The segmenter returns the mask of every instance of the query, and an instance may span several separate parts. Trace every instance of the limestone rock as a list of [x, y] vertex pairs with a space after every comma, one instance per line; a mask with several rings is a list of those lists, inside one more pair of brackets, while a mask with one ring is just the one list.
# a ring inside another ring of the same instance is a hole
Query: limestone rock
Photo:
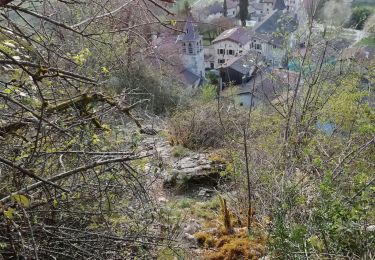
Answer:
[[[165, 179], [164, 184], [165, 187], [171, 187], [178, 186], [182, 187], [199, 185], [200, 186], [204, 186], [208, 184], [213, 184], [219, 180], [220, 176], [220, 172], [225, 169], [225, 165], [215, 163], [208, 159], [208, 154], [193, 154], [193, 155], [182, 158], [174, 163], [173, 162], [172, 167], [171, 174]], [[199, 196], [205, 196], [204, 194]]]

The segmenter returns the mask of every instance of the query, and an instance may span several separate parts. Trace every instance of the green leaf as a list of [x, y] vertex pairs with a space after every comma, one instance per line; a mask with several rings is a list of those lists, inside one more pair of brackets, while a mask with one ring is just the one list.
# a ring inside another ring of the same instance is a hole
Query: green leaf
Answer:
[[97, 136], [99, 135], [93, 134], [92, 136], [92, 140], [93, 144], [98, 144], [100, 141], [99, 137]]
[[177, 22], [176, 20], [169, 20], [169, 24], [172, 26], [176, 26]]
[[14, 201], [18, 203], [24, 207], [25, 208], [31, 207], [30, 206], [30, 202], [29, 198], [24, 195], [20, 194], [15, 194], [17, 195], [12, 195], [11, 197], [12, 201]]
[[109, 70], [105, 67], [101, 67], [101, 72], [104, 74], [109, 74]]
[[8, 88], [3, 91], [5, 94], [12, 94], [13, 90], [12, 90]]
[[9, 219], [13, 219], [15, 211], [15, 209], [13, 208], [8, 208], [8, 209], [4, 211], [4, 216]]

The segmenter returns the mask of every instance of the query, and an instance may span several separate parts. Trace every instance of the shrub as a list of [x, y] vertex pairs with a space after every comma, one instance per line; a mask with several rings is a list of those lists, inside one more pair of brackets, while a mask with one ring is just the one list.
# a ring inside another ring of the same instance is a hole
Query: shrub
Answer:
[[117, 92], [123, 92], [127, 93], [127, 102], [132, 103], [146, 99], [150, 101], [141, 104], [142, 108], [157, 114], [163, 114], [171, 111], [185, 99], [183, 88], [176, 82], [165, 76], [155, 73], [141, 65], [141, 66], [131, 69], [127, 69], [120, 71], [116, 78], [117, 80], [113, 84]]
[[214, 246], [216, 241], [214, 237], [210, 234], [205, 232], [199, 232], [194, 235], [197, 240], [198, 245], [202, 247], [212, 247]]
[[356, 29], [361, 30], [363, 27], [366, 21], [370, 16], [372, 14], [372, 10], [370, 8], [363, 6], [358, 6], [360, 7], [355, 7], [352, 12], [351, 18], [349, 23], [349, 27], [352, 27]]
[[187, 156], [189, 154], [189, 150], [186, 148], [180, 145], [176, 145], [178, 146], [174, 146], [171, 151], [173, 157], [180, 158]]
[[237, 126], [246, 120], [246, 113], [233, 106], [226, 104], [225, 110], [214, 101], [208, 102], [199, 100], [194, 102], [188, 107], [176, 111], [170, 120], [169, 124], [170, 138], [171, 143], [182, 145], [190, 149], [211, 148], [219, 148], [223, 147], [228, 139], [227, 137], [233, 138], [239, 133]]

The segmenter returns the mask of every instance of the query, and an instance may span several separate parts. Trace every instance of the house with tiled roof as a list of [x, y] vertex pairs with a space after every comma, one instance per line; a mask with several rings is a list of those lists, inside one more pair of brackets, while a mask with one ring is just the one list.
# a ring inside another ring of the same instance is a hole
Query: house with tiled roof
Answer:
[[281, 10], [274, 10], [261, 22], [256, 25], [252, 30], [242, 27], [236, 27], [225, 31], [212, 41], [213, 55], [213, 61], [210, 67], [217, 68], [231, 59], [242, 55], [252, 50], [256, 51], [262, 54], [270, 65], [278, 67], [282, 66], [283, 59], [286, 53], [286, 47], [293, 47], [293, 33], [297, 27], [297, 23], [296, 18]]
[[282, 104], [286, 101], [286, 97], [290, 96], [290, 89], [294, 89], [298, 83], [298, 80], [300, 80], [300, 85], [303, 81], [303, 79], [299, 79], [299, 74], [295, 72], [282, 69], [260, 68], [248, 83], [240, 86], [238, 94], [238, 98], [240, 105], [247, 107], [254, 106], [261, 104], [272, 104], [272, 106]]
[[249, 50], [249, 43], [251, 39], [249, 30], [243, 27], [236, 27], [227, 30], [223, 32], [216, 38], [212, 41], [213, 55], [214, 55], [212, 67], [216, 68], [233, 58], [240, 56], [245, 52]]
[[287, 0], [259, 0], [255, 1], [250, 1], [249, 4], [248, 9], [250, 20], [250, 24], [256, 24], [264, 20], [266, 16], [267, 16], [271, 13], [276, 10], [287, 10], [287, 5], [286, 7], [285, 1], [289, 1]]
[[266, 59], [274, 66], [281, 66], [283, 58], [286, 53], [286, 49], [289, 47], [293, 47], [295, 43], [293, 35], [294, 32], [297, 28], [297, 21], [295, 16], [292, 16], [286, 12], [281, 10], [273, 10], [270, 14], [265, 17], [263, 21], [259, 23], [253, 28], [254, 36], [251, 44], [250, 49], [255, 49], [262, 53]]
[[262, 57], [258, 52], [252, 51], [245, 54], [241, 56], [236, 57], [223, 64], [219, 69], [220, 73], [223, 83], [231, 83], [235, 85], [240, 85], [244, 84], [250, 80], [254, 73], [257, 69], [258, 64], [262, 63]]

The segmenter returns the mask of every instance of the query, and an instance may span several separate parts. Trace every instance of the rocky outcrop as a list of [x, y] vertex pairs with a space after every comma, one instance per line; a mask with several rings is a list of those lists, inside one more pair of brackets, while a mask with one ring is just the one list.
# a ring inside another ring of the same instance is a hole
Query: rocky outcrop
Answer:
[[173, 163], [172, 167], [166, 171], [165, 176], [164, 183], [164, 187], [171, 188], [177, 188], [180, 190], [215, 186], [220, 178], [220, 172], [225, 169], [225, 165], [214, 161], [210, 160], [208, 154], [197, 153], [180, 159]]
[[[181, 158], [174, 157], [172, 153], [173, 148], [165, 139], [158, 137], [147, 137], [142, 142], [142, 146], [144, 149], [144, 155], [148, 154], [152, 154], [157, 157], [161, 164], [156, 167], [159, 169], [152, 169], [152, 172], [158, 172], [163, 182], [163, 187], [180, 191], [192, 190], [193, 189], [201, 192], [201, 196], [209, 196], [210, 192], [210, 189], [206, 189], [203, 195], [202, 188], [206, 188], [215, 187], [221, 176], [221, 172], [226, 168], [225, 164], [211, 159], [209, 153], [202, 153], [191, 151], [189, 151], [187, 155]], [[146, 165], [146, 169], [155, 168], [155, 165]]]

